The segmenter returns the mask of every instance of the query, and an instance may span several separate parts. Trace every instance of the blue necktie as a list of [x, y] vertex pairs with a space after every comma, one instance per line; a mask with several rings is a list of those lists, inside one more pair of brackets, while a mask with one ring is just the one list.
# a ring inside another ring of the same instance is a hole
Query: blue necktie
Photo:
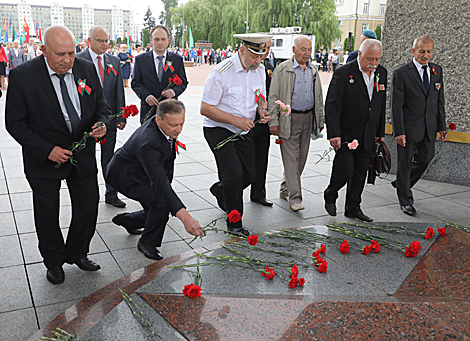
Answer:
[[424, 70], [423, 77], [423, 83], [426, 90], [426, 93], [428, 93], [429, 89], [430, 83], [427, 71], [427, 65], [423, 65], [422, 68]]

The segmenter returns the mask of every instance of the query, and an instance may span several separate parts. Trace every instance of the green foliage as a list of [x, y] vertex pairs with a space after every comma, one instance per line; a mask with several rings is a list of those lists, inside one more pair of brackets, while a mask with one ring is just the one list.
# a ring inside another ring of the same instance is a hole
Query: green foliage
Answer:
[[[338, 21], [335, 15], [336, 9], [335, 0], [258, 0], [257, 2], [249, 1], [249, 32], [253, 33], [260, 32], [269, 32], [271, 27], [278, 27], [301, 26], [303, 32], [316, 35], [316, 50], [322, 47], [329, 48], [332, 42], [341, 37], [341, 33], [338, 27]], [[234, 46], [239, 43], [238, 39], [233, 38], [234, 33], [245, 33], [246, 7], [246, 0], [191, 0], [184, 5], [184, 13], [185, 25], [192, 28], [194, 40], [198, 41], [194, 34], [196, 28], [201, 30], [204, 38], [208, 37], [212, 28], [218, 28], [220, 43], [219, 47]], [[182, 22], [183, 7], [170, 7], [172, 25], [178, 25]]]
[[146, 29], [145, 28], [142, 32], [142, 38], [141, 36], [142, 42], [142, 46], [146, 48], [150, 41], [150, 32]]
[[350, 51], [349, 44], [349, 37], [348, 37], [344, 40], [343, 51], [353, 52], [354, 50], [354, 46], [355, 42], [353, 34], [351, 37], [351, 49]]
[[118, 45], [122, 43], [122, 38], [120, 37], [118, 37], [116, 41], [117, 46]]
[[198, 28], [194, 28], [193, 30], [192, 28], [193, 39], [195, 43], [199, 40], [206, 40], [202, 31]]
[[159, 17], [160, 23], [164, 25], [169, 29], [170, 33], [170, 38], [172, 35], [172, 29], [171, 12], [168, 10], [172, 7], [176, 7], [178, 4], [178, 0], [160, 0], [163, 2], [164, 6], [164, 11], [161, 12]]
[[379, 40], [380, 42], [381, 38], [381, 25], [378, 25], [375, 30], [376, 36], [377, 36], [377, 40]]
[[212, 47], [215, 49], [223, 47], [221, 44], [219, 31], [217, 27], [212, 27], [209, 33], [208, 40], [212, 43]]
[[144, 23], [143, 28], [148, 30], [150, 33], [150, 31], [156, 24], [155, 18], [152, 15], [152, 13], [149, 6], [144, 16]]

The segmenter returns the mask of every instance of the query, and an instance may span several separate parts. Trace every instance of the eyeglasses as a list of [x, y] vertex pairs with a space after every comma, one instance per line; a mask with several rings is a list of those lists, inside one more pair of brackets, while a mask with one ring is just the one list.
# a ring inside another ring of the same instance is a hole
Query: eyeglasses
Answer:
[[106, 40], [100, 39], [92, 39], [94, 40], [101, 44], [108, 44], [109, 40], [107, 38]]

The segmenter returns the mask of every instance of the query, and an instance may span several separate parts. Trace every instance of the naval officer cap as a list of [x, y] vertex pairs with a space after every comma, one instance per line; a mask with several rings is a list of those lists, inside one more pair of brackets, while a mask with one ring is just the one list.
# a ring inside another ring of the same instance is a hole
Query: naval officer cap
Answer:
[[362, 34], [363, 35], [366, 37], [374, 39], [377, 39], [376, 33], [373, 31], [369, 29], [365, 29]]
[[235, 34], [234, 37], [241, 39], [241, 43], [250, 51], [255, 54], [259, 55], [263, 55], [266, 51], [266, 45], [270, 40], [273, 36], [271, 35], [256, 33], [250, 34]]

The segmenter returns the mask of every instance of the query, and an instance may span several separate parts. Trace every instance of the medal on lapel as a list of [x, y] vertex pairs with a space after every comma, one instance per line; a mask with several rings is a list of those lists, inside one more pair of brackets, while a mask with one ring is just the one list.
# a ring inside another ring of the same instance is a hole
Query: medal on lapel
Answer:
[[169, 68], [172, 73], [175, 71], [174, 67], [172, 65], [172, 61], [166, 61], [166, 64], [164, 68], [165, 73], [168, 69]]
[[116, 71], [111, 63], [107, 62], [106, 64], [108, 68], [107, 72], [109, 76], [112, 70], [112, 73], [113, 71], [114, 76], [117, 76], [117, 72]]
[[435, 83], [435, 88], [438, 92], [441, 88], [441, 83]]
[[352, 85], [354, 82], [353, 75], [350, 75], [349, 83], [350, 82]]
[[86, 79], [83, 80], [83, 82], [80, 78], [78, 81], [78, 90], [79, 94], [83, 96], [84, 92], [88, 93], [90, 95], [92, 90], [86, 83]]
[[260, 89], [256, 89], [258, 90], [255, 90], [255, 98], [256, 104], [259, 104], [260, 99], [264, 102], [266, 102], [265, 96], [262, 93], [261, 95]]
[[375, 87], [377, 92], [381, 91], [380, 90], [379, 83], [380, 78], [380, 74], [377, 73], [375, 77], [375, 82], [374, 87]]

